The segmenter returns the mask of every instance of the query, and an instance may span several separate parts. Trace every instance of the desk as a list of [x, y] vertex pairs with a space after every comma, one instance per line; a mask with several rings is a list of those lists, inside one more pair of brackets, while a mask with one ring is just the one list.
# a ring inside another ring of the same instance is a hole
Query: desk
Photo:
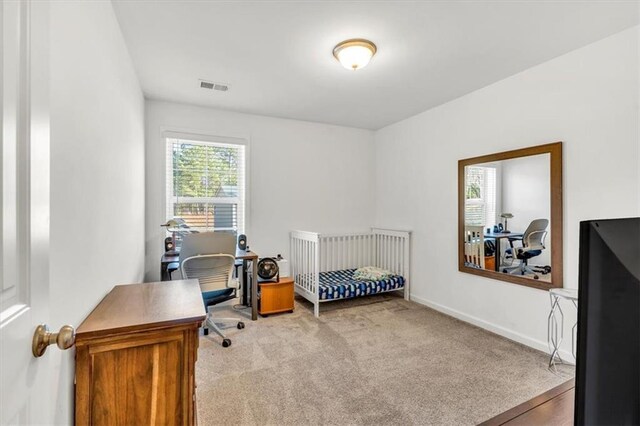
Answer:
[[[245, 295], [247, 287], [247, 277], [245, 272], [247, 267], [247, 263], [251, 262], [252, 266], [251, 293], [250, 299], [251, 311], [251, 319], [255, 321], [258, 316], [257, 289], [257, 267], [258, 255], [254, 252], [250, 251], [236, 250], [235, 258], [243, 261], [242, 276], [243, 302], [247, 300]], [[179, 254], [175, 254], [169, 255], [165, 253], [161, 258], [161, 280], [166, 281], [170, 280], [168, 268], [169, 264], [179, 262]]]
[[[246, 294], [247, 282], [246, 278], [247, 278], [245, 271], [246, 271], [247, 263], [251, 262], [252, 266], [251, 279], [251, 290], [250, 303], [252, 312], [251, 317], [252, 320], [257, 320], [258, 314], [258, 301], [257, 292], [258, 290], [257, 279], [258, 281], [257, 272], [258, 255], [251, 251], [246, 251], [236, 250], [236, 259], [242, 260], [243, 264], [242, 270], [243, 282], [243, 295]], [[246, 295], [242, 298], [246, 300]]]
[[500, 245], [501, 239], [510, 238], [522, 238], [524, 233], [516, 233], [512, 232], [508, 233], [499, 233], [501, 232], [496, 233], [490, 232], [492, 233], [484, 233], [484, 240], [490, 239], [494, 239], [496, 247], [495, 254], [495, 271], [500, 271], [501, 243]]

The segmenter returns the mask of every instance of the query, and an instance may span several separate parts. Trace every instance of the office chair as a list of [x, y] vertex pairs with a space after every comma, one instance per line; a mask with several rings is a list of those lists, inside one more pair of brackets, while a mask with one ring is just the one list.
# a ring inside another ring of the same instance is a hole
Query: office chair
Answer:
[[540, 255], [545, 248], [544, 243], [547, 233], [547, 229], [549, 222], [547, 219], [535, 219], [530, 224], [525, 231], [522, 237], [522, 247], [513, 247], [513, 239], [510, 239], [511, 248], [506, 249], [506, 253], [511, 255], [513, 258], [521, 261], [519, 265], [505, 268], [502, 269], [503, 273], [516, 274], [524, 275], [528, 273], [533, 275], [534, 280], [540, 278], [532, 268], [528, 266], [528, 260], [532, 258]]
[[202, 233], [185, 235], [183, 240], [179, 258], [182, 277], [186, 279], [197, 278], [199, 282], [207, 315], [204, 326], [204, 334], [207, 335], [209, 327], [223, 338], [222, 346], [227, 347], [231, 345], [231, 341], [215, 323], [235, 322], [238, 329], [244, 329], [244, 323], [238, 318], [214, 318], [210, 308], [216, 305], [237, 297], [238, 280], [233, 278], [235, 259], [236, 238], [233, 234], [221, 232], [206, 232]]

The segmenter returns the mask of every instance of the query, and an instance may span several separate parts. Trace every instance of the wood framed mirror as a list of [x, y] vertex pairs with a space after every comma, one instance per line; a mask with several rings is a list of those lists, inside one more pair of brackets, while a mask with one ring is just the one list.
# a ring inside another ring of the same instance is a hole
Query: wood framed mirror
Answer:
[[548, 144], [464, 159], [458, 162], [458, 199], [459, 207], [458, 230], [459, 271], [545, 290], [563, 286], [563, 256], [562, 165], [562, 142]]

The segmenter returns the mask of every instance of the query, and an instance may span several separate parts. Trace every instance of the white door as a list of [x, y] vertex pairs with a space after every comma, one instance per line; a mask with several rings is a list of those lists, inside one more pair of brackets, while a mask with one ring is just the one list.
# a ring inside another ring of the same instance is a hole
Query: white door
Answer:
[[40, 424], [50, 422], [54, 397], [48, 356], [36, 358], [32, 355], [31, 343], [36, 324], [48, 322], [49, 296], [49, 172], [48, 49], [49, 9], [46, 1], [9, 0], [0, 2], [0, 27], [1, 49], [0, 86], [2, 100], [0, 104], [0, 185], [2, 189], [0, 206], [0, 424]]

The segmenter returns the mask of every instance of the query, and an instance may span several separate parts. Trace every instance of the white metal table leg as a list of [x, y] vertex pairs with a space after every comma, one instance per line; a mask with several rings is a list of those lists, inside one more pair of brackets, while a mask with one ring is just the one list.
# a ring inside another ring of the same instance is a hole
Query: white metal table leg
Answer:
[[[550, 294], [551, 310], [548, 319], [548, 341], [550, 353], [549, 368], [553, 367], [556, 363], [556, 360], [563, 364], [564, 362], [560, 355], [559, 351], [562, 340], [563, 342], [564, 324], [564, 315], [559, 303], [559, 297], [551, 293]], [[559, 314], [559, 318], [555, 316], [557, 312]]]
[[[549, 368], [555, 367], [556, 363], [564, 363], [560, 355], [560, 347], [563, 340], [564, 328], [564, 315], [560, 303], [560, 299], [565, 299], [570, 300], [577, 311], [578, 305], [578, 293], [577, 289], [556, 288], [549, 290], [551, 308], [548, 319], [548, 342], [550, 354]], [[577, 326], [577, 320], [572, 329], [572, 355], [575, 362], [576, 356]]]

